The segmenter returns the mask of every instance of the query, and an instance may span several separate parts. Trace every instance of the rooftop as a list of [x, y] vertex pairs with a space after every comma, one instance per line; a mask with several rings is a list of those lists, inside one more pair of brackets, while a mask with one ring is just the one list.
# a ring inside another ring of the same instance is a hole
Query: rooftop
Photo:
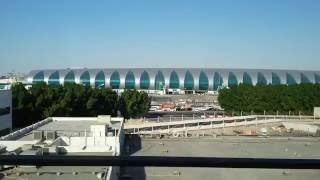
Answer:
[[[54, 154], [64, 156], [82, 155], [99, 156], [116, 156], [120, 154], [120, 150], [124, 135], [123, 128], [123, 118], [115, 118], [106, 115], [95, 117], [51, 117], [0, 138], [0, 154], [5, 155], [40, 155], [44, 156]], [[0, 178], [7, 179], [57, 179], [101, 179], [101, 177], [105, 177], [110, 180], [111, 174], [116, 174], [112, 167], [103, 167], [99, 166], [95, 167], [73, 166], [45, 166], [41, 167], [29, 166], [9, 166], [2, 170], [0, 168]]]
[[[236, 157], [263, 158], [303, 158], [320, 159], [319, 151], [320, 145], [319, 138], [251, 138], [231, 137], [203, 139], [199, 138], [173, 139], [149, 139], [131, 138], [129, 146], [131, 156], [171, 156], [212, 157]], [[199, 179], [203, 180], [210, 179], [217, 179], [221, 180], [230, 179], [244, 180], [248, 179], [273, 180], [287, 180], [312, 179], [317, 180], [320, 176], [319, 170], [304, 170], [268, 169], [241, 169], [219, 168], [196, 168], [174, 167], [127, 167], [122, 170], [122, 175], [132, 177], [132, 179], [162, 180], [185, 179]]]

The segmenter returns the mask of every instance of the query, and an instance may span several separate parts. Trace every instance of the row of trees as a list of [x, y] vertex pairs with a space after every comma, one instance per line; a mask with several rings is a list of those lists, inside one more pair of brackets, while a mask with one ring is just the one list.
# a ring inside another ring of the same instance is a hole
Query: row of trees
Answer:
[[221, 106], [227, 112], [237, 111], [252, 112], [263, 114], [265, 110], [268, 114], [278, 112], [283, 114], [287, 114], [290, 112], [297, 114], [300, 112], [304, 114], [312, 114], [313, 110], [313, 107], [320, 106], [320, 84], [301, 84], [286, 86], [288, 85], [276, 85], [278, 86], [271, 85], [263, 86], [259, 85], [253, 86], [252, 85], [240, 84], [239, 86], [235, 86], [228, 89], [223, 89], [219, 91], [219, 95], [218, 99]]
[[137, 117], [147, 112], [150, 105], [150, 101], [147, 93], [130, 90], [123, 92], [119, 97], [117, 93], [110, 89], [100, 88], [93, 88], [75, 84], [68, 84], [64, 86], [54, 87], [42, 83], [33, 85], [30, 89], [26, 89], [23, 84], [16, 84], [12, 87], [13, 99], [13, 127], [23, 127], [50, 116], [73, 116], [77, 117], [82, 116], [96, 116], [100, 114], [109, 114], [116, 117], [120, 112], [125, 119], [133, 117]]

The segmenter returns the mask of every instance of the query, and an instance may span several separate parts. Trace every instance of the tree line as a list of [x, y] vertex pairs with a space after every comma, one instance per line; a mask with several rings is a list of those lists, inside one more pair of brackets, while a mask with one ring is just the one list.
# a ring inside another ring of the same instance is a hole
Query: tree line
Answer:
[[13, 127], [23, 127], [34, 123], [45, 118], [53, 116], [81, 117], [82, 116], [96, 116], [102, 114], [106, 114], [116, 116], [120, 114], [126, 119], [138, 117], [149, 111], [150, 104], [150, 100], [147, 93], [134, 90], [127, 90], [119, 95], [111, 89], [86, 87], [82, 85], [74, 84], [67, 84], [64, 86], [54, 87], [43, 83], [35, 84], [27, 90], [24, 85], [20, 83], [13, 85], [12, 89], [13, 115], [12, 113], [13, 123]]
[[251, 86], [253, 85], [242, 84], [228, 88], [222, 89], [219, 91], [219, 95], [218, 100], [221, 106], [225, 111], [229, 113], [233, 112], [238, 114], [242, 111], [248, 113], [253, 112], [258, 114], [262, 114], [265, 112], [268, 114], [288, 114], [289, 112], [292, 114], [299, 114], [299, 112], [305, 115], [309, 115], [313, 114], [313, 108], [318, 106], [320, 106], [320, 84], [304, 83], [306, 84], [286, 85], [269, 85], [265, 86], [261, 85]]

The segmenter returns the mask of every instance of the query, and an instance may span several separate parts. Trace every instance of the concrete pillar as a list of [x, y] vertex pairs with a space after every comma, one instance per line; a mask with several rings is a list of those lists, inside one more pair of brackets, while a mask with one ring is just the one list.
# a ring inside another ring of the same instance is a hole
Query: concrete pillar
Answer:
[[299, 118], [301, 122], [301, 111], [299, 111]]
[[222, 134], [224, 134], [225, 123], [223, 119], [222, 124], [223, 122], [222, 126], [223, 124], [223, 130]]

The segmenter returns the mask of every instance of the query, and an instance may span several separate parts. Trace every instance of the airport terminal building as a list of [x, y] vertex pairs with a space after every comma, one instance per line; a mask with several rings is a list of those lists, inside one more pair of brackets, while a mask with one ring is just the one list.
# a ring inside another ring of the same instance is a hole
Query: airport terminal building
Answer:
[[85, 68], [81, 69], [71, 69], [36, 70], [31, 71], [28, 76], [28, 83], [33, 83], [44, 82], [50, 85], [63, 85], [67, 83], [73, 83], [82, 84], [86, 86], [111, 88], [120, 90], [125, 89], [131, 89], [146, 90], [150, 91], [168, 89], [190, 91], [215, 91], [222, 87], [228, 87], [242, 83], [255, 85], [258, 84], [265, 85], [269, 84], [276, 85], [283, 84], [290, 85], [304, 83], [320, 83], [320, 71], [288, 70], [254, 69], [225, 69], [203, 68], [130, 68], [108, 69], [89, 69]]

